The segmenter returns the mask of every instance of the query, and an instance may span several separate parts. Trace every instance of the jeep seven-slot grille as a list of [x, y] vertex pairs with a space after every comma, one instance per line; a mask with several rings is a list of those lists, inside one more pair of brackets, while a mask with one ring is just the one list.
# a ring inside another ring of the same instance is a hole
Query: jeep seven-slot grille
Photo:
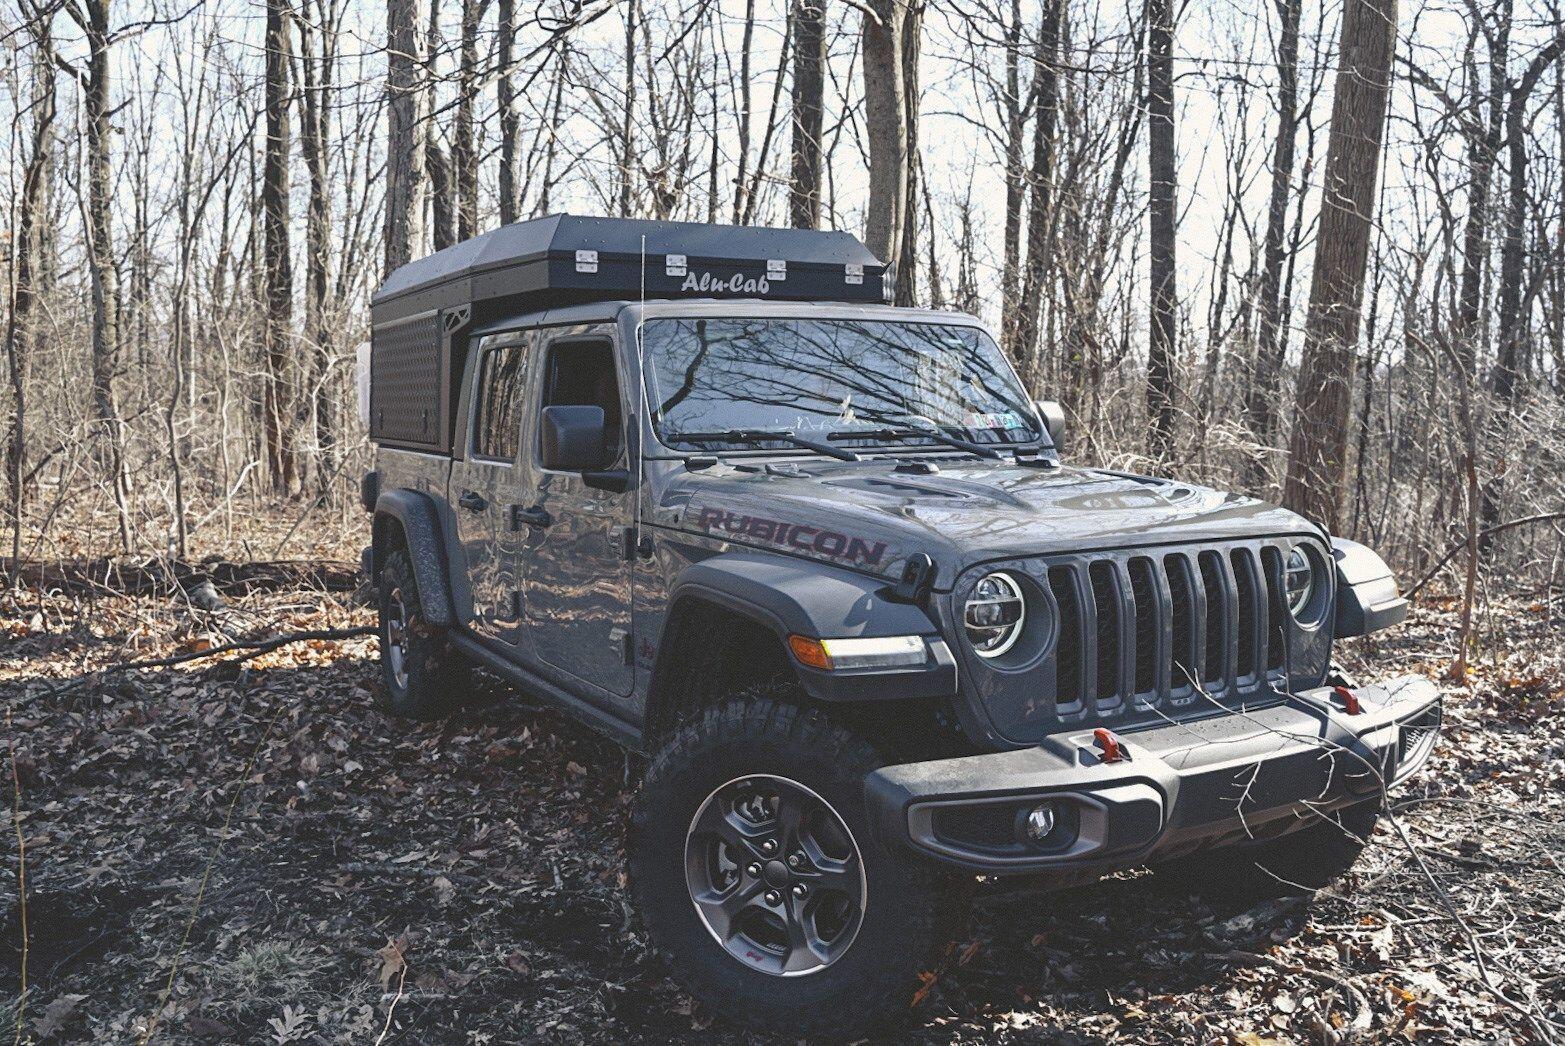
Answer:
[[1060, 712], [1069, 712], [1090, 700], [1101, 713], [1126, 705], [1189, 704], [1203, 693], [1213, 697], [1260, 688], [1264, 675], [1280, 673], [1286, 660], [1281, 558], [1277, 548], [1244, 545], [1232, 548], [1066, 558], [1047, 567], [1048, 586], [1057, 608], [1058, 640], [1055, 650], [1056, 699]]

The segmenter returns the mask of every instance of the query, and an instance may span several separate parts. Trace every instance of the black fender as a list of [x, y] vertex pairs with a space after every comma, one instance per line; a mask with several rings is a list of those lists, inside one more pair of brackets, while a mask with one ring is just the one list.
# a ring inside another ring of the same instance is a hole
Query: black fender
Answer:
[[745, 616], [775, 634], [784, 651], [789, 651], [788, 636], [799, 635], [811, 638], [866, 638], [924, 635], [931, 655], [924, 667], [825, 672], [799, 663], [788, 654], [806, 694], [824, 701], [848, 701], [946, 696], [956, 694], [956, 662], [934, 623], [921, 607], [889, 598], [891, 587], [885, 580], [794, 557], [754, 552], [736, 552], [717, 555], [688, 566], [670, 591], [670, 614], [678, 613], [681, 601], [695, 597]]
[[1363, 635], [1398, 624], [1407, 617], [1408, 601], [1400, 596], [1394, 575], [1378, 554], [1358, 542], [1333, 537], [1331, 543], [1336, 575], [1335, 638], [1345, 638]]
[[427, 494], [405, 488], [380, 491], [375, 503], [374, 542], [372, 560], [373, 571], [378, 575], [387, 552], [384, 531], [392, 519], [401, 527], [416, 581], [424, 618], [431, 624], [449, 628], [455, 621], [449, 583], [448, 568], [436, 504]]

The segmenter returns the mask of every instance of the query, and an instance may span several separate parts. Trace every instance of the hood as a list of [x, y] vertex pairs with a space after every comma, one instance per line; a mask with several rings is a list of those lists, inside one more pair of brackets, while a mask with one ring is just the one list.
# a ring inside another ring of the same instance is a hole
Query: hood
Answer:
[[948, 588], [963, 569], [984, 561], [1069, 551], [1168, 545], [1287, 534], [1321, 534], [1320, 530], [1293, 512], [1253, 498], [1187, 483], [1086, 468], [929, 457], [917, 463], [875, 459], [855, 463], [792, 459], [740, 469], [725, 462], [695, 473], [674, 464], [666, 475], [658, 510], [667, 524], [741, 544], [781, 550], [892, 577], [899, 576], [905, 557], [924, 551], [940, 566], [936, 586]]

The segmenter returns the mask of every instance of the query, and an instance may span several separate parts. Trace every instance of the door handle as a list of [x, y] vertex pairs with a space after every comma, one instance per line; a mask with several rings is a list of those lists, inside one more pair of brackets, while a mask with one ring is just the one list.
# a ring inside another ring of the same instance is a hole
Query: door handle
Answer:
[[464, 490], [458, 500], [459, 507], [475, 512], [483, 511], [486, 507], [487, 503], [483, 496], [472, 490]]
[[518, 529], [524, 524], [530, 527], [541, 528], [548, 527], [552, 522], [552, 516], [544, 507], [525, 508], [521, 506], [512, 505], [511, 510], [512, 529]]

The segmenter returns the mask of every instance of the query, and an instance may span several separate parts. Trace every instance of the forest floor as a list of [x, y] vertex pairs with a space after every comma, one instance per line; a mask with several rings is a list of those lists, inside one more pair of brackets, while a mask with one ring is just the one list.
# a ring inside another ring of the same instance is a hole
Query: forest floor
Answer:
[[[20, 1018], [20, 1041], [174, 1042], [423, 1043], [742, 1041], [677, 989], [648, 945], [625, 892], [620, 837], [642, 764], [574, 722], [484, 682], [487, 704], [441, 723], [406, 726], [375, 712], [375, 639], [314, 640], [238, 662], [214, 656], [154, 670], [105, 670], [129, 660], [203, 651], [232, 637], [371, 625], [373, 615], [342, 592], [234, 585], [216, 613], [164, 595], [121, 596], [91, 582], [49, 587], [0, 597], [0, 700], [7, 727], [1, 811], [7, 839], [0, 894], [0, 1035]], [[1442, 679], [1447, 701], [1446, 733], [1426, 771], [1398, 794], [1369, 854], [1341, 885], [1307, 901], [1218, 908], [1163, 890], [1153, 875], [1133, 872], [1060, 893], [983, 882], [970, 926], [926, 988], [898, 1042], [1473, 1040], [1541, 1041], [1565, 1036], [1565, 625], [1560, 604], [1495, 598], [1480, 617], [1482, 652], [1463, 686], [1444, 680], [1455, 645], [1456, 616], [1449, 601], [1426, 605], [1389, 638], [1345, 649], [1347, 665], [1369, 679], [1411, 671]], [[28, 994], [19, 999], [22, 971], [17, 839], [25, 841]]]

